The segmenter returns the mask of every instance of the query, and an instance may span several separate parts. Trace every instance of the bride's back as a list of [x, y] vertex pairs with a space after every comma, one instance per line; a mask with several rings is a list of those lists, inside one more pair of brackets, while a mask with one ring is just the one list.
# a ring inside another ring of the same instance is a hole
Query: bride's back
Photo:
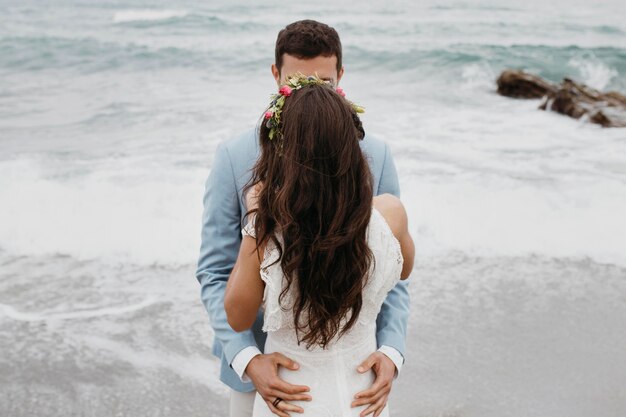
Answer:
[[351, 328], [364, 305], [362, 291], [373, 260], [373, 255], [366, 235], [371, 216], [373, 196], [372, 175], [359, 143], [364, 133], [356, 112], [359, 108], [345, 99], [330, 85], [315, 77], [288, 77], [292, 87], [284, 86], [274, 100], [260, 129], [261, 154], [253, 169], [249, 187], [261, 184], [256, 206], [249, 214], [255, 218], [255, 232], [259, 248], [271, 244], [278, 248], [278, 256], [275, 260], [284, 274], [287, 287], [295, 298], [290, 306], [295, 323], [307, 324], [296, 326], [301, 341], [309, 346], [318, 345], [325, 346], [343, 331]]
[[[292, 402], [305, 410], [303, 416], [358, 416], [364, 407], [350, 407], [354, 394], [370, 387], [374, 379], [372, 370], [361, 375], [356, 369], [361, 362], [377, 349], [376, 336], [376, 319], [387, 294], [400, 279], [403, 261], [400, 245], [380, 212], [373, 207], [367, 231], [367, 242], [371, 249], [374, 259], [362, 291], [363, 306], [354, 325], [342, 336], [337, 335], [324, 347], [315, 344], [307, 348], [306, 344], [299, 343], [293, 316], [293, 303], [297, 299], [294, 285], [287, 289], [287, 282], [279, 263], [275, 262], [280, 254], [272, 242], [266, 246], [261, 267], [261, 275], [265, 285], [263, 305], [264, 309], [264, 329], [268, 334], [264, 353], [281, 352], [300, 364], [299, 370], [295, 372], [279, 368], [280, 377], [289, 383], [309, 386], [313, 401], [304, 403]], [[259, 395], [255, 403], [254, 416], [273, 416]], [[253, 223], [244, 228], [243, 233], [254, 236]], [[285, 293], [280, 302], [280, 295], [284, 289]], [[302, 323], [306, 328], [306, 317]]]
[[[278, 332], [274, 336], [286, 347], [295, 351], [310, 352], [323, 352], [352, 348], [361, 338], [365, 327], [369, 328], [374, 324], [382, 304], [388, 293], [399, 280], [403, 264], [402, 254], [400, 245], [380, 211], [373, 207], [367, 231], [367, 242], [372, 252], [374, 261], [369, 270], [361, 293], [362, 305], [355, 326], [340, 336], [340, 332], [325, 346], [314, 344], [310, 346], [298, 341], [294, 316], [294, 304], [297, 300], [297, 287], [289, 284], [278, 261], [280, 254], [277, 246], [271, 241], [265, 248], [261, 268], [261, 277], [265, 284], [263, 301], [264, 315], [263, 331], [268, 332]], [[250, 223], [241, 231], [245, 235], [255, 236], [254, 224]], [[299, 321], [302, 328], [306, 328], [310, 317], [302, 316]], [[345, 325], [350, 315], [341, 319], [341, 324]], [[342, 293], [335, 296], [341, 301]], [[278, 241], [282, 243], [282, 237], [278, 235]]]

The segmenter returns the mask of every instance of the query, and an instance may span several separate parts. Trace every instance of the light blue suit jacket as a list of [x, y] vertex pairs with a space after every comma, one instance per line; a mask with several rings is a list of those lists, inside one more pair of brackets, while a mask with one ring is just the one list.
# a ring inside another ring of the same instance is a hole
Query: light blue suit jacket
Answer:
[[[215, 334], [212, 353], [221, 358], [221, 370], [220, 379], [231, 388], [240, 392], [249, 392], [255, 389], [252, 383], [243, 383], [230, 365], [237, 354], [244, 348], [256, 345], [263, 352], [266, 336], [262, 329], [263, 317], [260, 311], [252, 329], [237, 333], [228, 325], [223, 303], [226, 284], [239, 252], [242, 222], [246, 211], [241, 190], [251, 176], [251, 169], [259, 155], [258, 132], [253, 129], [237, 138], [219, 144], [215, 154], [214, 162], [205, 187], [200, 254], [196, 272], [196, 276], [201, 285], [201, 299], [209, 315]], [[400, 281], [388, 295], [377, 318], [377, 346], [385, 345], [395, 348], [404, 356], [407, 319], [409, 314], [409, 296], [406, 281]], [[400, 192], [396, 170], [388, 146], [382, 141], [366, 136], [361, 142], [361, 147], [368, 159], [374, 179], [374, 194], [390, 193], [399, 196]]]

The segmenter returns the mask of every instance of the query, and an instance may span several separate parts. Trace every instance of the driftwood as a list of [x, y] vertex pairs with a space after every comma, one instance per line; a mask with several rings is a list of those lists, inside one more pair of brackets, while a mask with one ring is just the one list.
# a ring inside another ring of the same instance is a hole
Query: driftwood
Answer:
[[626, 127], [626, 96], [615, 92], [602, 93], [585, 85], [566, 78], [559, 84], [553, 84], [535, 75], [515, 70], [504, 70], [497, 81], [498, 88], [497, 92], [503, 96], [518, 98], [544, 98], [539, 108], [543, 110], [551, 110], [578, 119], [583, 118], [606, 127]]

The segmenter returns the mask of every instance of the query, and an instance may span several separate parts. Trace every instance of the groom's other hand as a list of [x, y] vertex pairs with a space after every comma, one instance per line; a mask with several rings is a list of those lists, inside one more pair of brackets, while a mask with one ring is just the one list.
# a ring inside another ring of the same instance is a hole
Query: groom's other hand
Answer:
[[359, 392], [355, 396], [355, 401], [352, 402], [352, 407], [356, 407], [368, 404], [370, 405], [360, 413], [361, 417], [374, 413], [374, 417], [378, 417], [386, 406], [391, 389], [396, 370], [396, 367], [393, 361], [383, 353], [376, 351], [369, 356], [365, 361], [361, 363], [357, 369], [358, 373], [364, 373], [372, 369], [376, 376], [375, 381], [369, 389]]
[[[252, 381], [257, 391], [265, 401], [272, 412], [281, 417], [290, 417], [288, 411], [303, 413], [304, 411], [301, 407], [291, 404], [287, 401], [311, 401], [311, 396], [303, 393], [310, 391], [310, 388], [306, 386], [294, 385], [288, 383], [278, 377], [278, 368], [282, 366], [290, 370], [295, 371], [299, 369], [299, 365], [292, 360], [280, 353], [277, 352], [269, 354], [260, 354], [254, 357], [249, 363], [245, 372]], [[276, 406], [272, 405], [277, 398], [283, 399]]]

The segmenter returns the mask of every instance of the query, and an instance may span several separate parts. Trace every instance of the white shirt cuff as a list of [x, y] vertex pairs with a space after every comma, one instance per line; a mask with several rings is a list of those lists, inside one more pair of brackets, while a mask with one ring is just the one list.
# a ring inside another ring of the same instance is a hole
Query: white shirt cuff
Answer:
[[247, 383], [248, 382], [252, 382], [250, 378], [246, 375], [245, 371], [249, 363], [253, 358], [261, 353], [259, 349], [255, 346], [248, 346], [237, 353], [232, 362], [231, 366], [240, 378], [242, 382]]
[[396, 378], [398, 375], [404, 362], [404, 358], [398, 350], [392, 347], [385, 345], [381, 345], [378, 351], [386, 355], [396, 366], [396, 370], [394, 378]]

